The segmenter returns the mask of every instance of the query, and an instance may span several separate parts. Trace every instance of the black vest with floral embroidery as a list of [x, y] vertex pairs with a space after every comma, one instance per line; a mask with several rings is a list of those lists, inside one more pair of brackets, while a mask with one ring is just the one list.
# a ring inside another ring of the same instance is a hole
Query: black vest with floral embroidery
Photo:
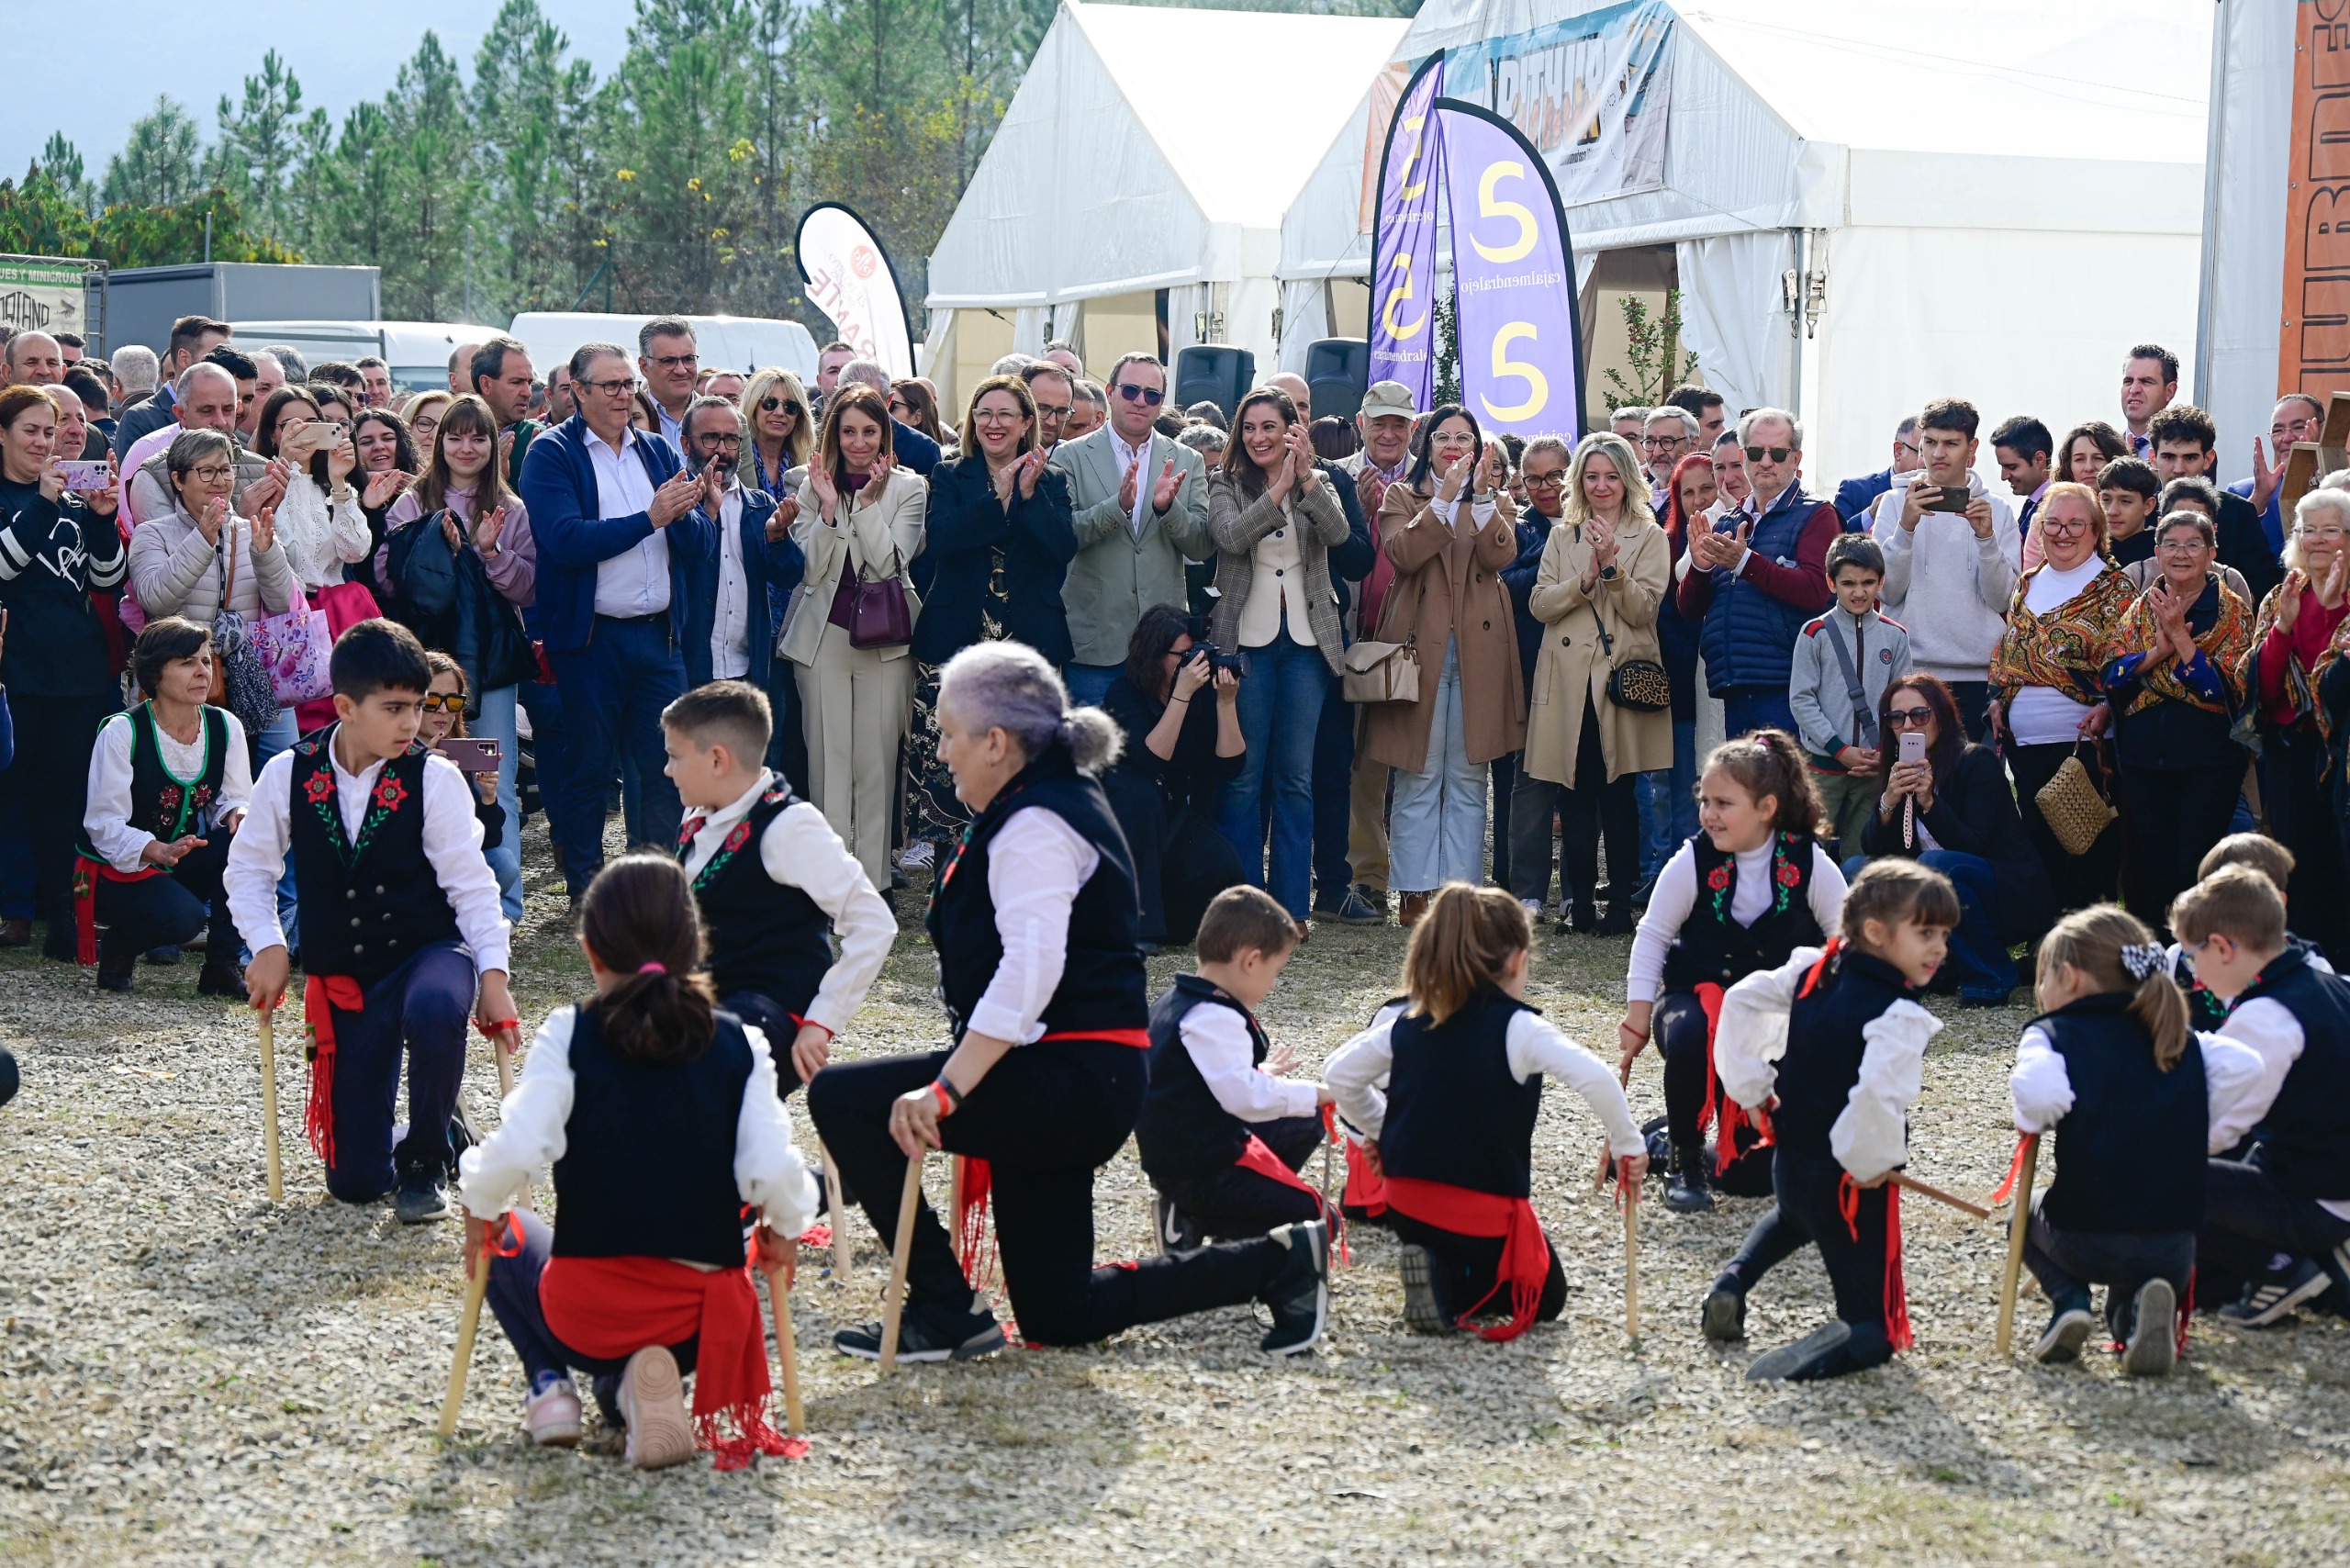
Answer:
[[304, 968], [311, 974], [347, 976], [370, 986], [433, 943], [457, 938], [457, 918], [424, 851], [424, 772], [432, 749], [420, 742], [385, 764], [373, 787], [355, 840], [347, 836], [337, 800], [330, 745], [339, 726], [330, 726], [295, 745], [290, 781], [290, 834], [299, 901], [298, 916]]
[[[735, 825], [691, 882], [707, 937], [707, 962], [714, 990], [722, 998], [747, 991], [764, 995], [793, 1017], [803, 1017], [817, 993], [832, 961], [829, 916], [800, 887], [776, 881], [764, 866], [761, 845], [768, 826], [794, 802], [789, 790], [778, 779]], [[695, 818], [681, 832], [678, 853], [681, 861], [690, 853]]]
[[1702, 832], [1690, 840], [1697, 883], [1696, 899], [1667, 955], [1663, 984], [1667, 991], [1687, 991], [1707, 983], [1726, 987], [1755, 971], [1783, 965], [1796, 946], [1819, 944], [1824, 936], [1809, 904], [1809, 885], [1815, 863], [1815, 844], [1810, 835], [1781, 833], [1774, 837], [1769, 867], [1773, 897], [1764, 913], [1750, 925], [1740, 925], [1730, 913], [1737, 890], [1737, 856], [1717, 848]]
[[[168, 844], [187, 835], [207, 834], [210, 812], [220, 792], [229, 743], [225, 710], [207, 705], [199, 710], [199, 730], [205, 745], [204, 764], [195, 778], [182, 779], [170, 772], [162, 756], [151, 705], [143, 703], [125, 715], [130, 729], [129, 758], [131, 772], [128, 824]], [[101, 860], [85, 830], [79, 840], [79, 851], [86, 859]]]

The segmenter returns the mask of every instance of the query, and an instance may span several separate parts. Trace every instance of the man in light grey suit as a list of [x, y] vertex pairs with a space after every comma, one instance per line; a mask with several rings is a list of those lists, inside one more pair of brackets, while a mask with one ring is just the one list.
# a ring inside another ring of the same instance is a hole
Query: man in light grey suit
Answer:
[[1206, 526], [1205, 467], [1199, 454], [1155, 432], [1153, 426], [1166, 398], [1165, 368], [1147, 355], [1132, 353], [1118, 360], [1109, 378], [1109, 423], [1053, 451], [1049, 465], [1066, 476], [1071, 496], [1079, 553], [1068, 568], [1062, 594], [1074, 651], [1064, 674], [1073, 702], [1099, 704], [1123, 668], [1129, 639], [1143, 612], [1155, 605], [1186, 605], [1185, 561], [1212, 559], [1214, 548]]

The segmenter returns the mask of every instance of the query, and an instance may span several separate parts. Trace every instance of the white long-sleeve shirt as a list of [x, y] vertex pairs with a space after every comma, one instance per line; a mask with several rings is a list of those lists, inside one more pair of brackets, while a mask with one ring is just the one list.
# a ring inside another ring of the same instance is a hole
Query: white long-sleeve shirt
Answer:
[[288, 561], [307, 592], [343, 580], [341, 566], [367, 558], [375, 543], [357, 494], [347, 480], [330, 497], [305, 470], [293, 473], [276, 511], [276, 530]]
[[[1685, 842], [1660, 871], [1651, 900], [1635, 934], [1627, 984], [1628, 1001], [1654, 1001], [1662, 985], [1667, 955], [1700, 895], [1694, 851]], [[1775, 893], [1770, 873], [1772, 841], [1738, 856], [1729, 914], [1740, 925], [1750, 925], [1769, 910]], [[1846, 882], [1838, 865], [1826, 851], [1815, 843], [1808, 890], [1809, 906], [1822, 932], [1831, 935], [1839, 931]]]
[[[567, 1058], [577, 1010], [567, 1004], [551, 1013], [532, 1044], [514, 1090], [502, 1105], [499, 1127], [464, 1154], [459, 1163], [459, 1197], [468, 1214], [487, 1220], [509, 1212], [537, 1171], [563, 1157], [576, 1084]], [[740, 1198], [761, 1210], [768, 1226], [787, 1238], [806, 1231], [816, 1213], [818, 1188], [793, 1143], [788, 1111], [776, 1092], [777, 1075], [769, 1044], [760, 1028], [744, 1025], [753, 1058], [736, 1119], [733, 1169]]]
[[[1864, 1047], [1858, 1078], [1830, 1131], [1830, 1152], [1857, 1181], [1873, 1181], [1906, 1161], [1906, 1114], [1922, 1092], [1922, 1058], [1928, 1044], [1944, 1025], [1918, 1002], [1904, 997], [1862, 1027]], [[1777, 1065], [1787, 1050], [1790, 1011], [1805, 976], [1819, 958], [1822, 948], [1803, 946], [1780, 969], [1752, 972], [1726, 990], [1714, 1044], [1716, 1073], [1724, 1091], [1750, 1112], [1766, 1106], [1774, 1091]]]
[[[508, 970], [509, 937], [496, 880], [481, 851], [482, 829], [475, 809], [479, 798], [463, 773], [442, 756], [427, 756], [421, 779], [424, 853], [448, 902], [478, 972]], [[269, 759], [255, 784], [247, 814], [233, 841], [224, 876], [232, 917], [244, 941], [255, 954], [286, 943], [277, 914], [276, 890], [291, 844], [291, 777], [296, 753], [290, 749]], [[356, 839], [384, 764], [379, 759], [354, 775], [345, 769], [335, 740], [327, 746], [345, 835]]]
[[[1593, 1054], [1573, 1043], [1538, 1014], [1520, 1010], [1512, 1014], [1505, 1034], [1506, 1058], [1511, 1075], [1522, 1084], [1539, 1072], [1558, 1080], [1582, 1096], [1605, 1126], [1610, 1148], [1618, 1158], [1645, 1152], [1646, 1145], [1615, 1074]], [[1383, 1089], [1393, 1060], [1392, 1032], [1395, 1018], [1382, 1014], [1382, 1020], [1352, 1038], [1325, 1063], [1324, 1076], [1341, 1116], [1373, 1142], [1382, 1132], [1388, 1100]]]
[[1244, 1122], [1255, 1123], [1317, 1114], [1319, 1102], [1315, 1083], [1277, 1078], [1259, 1068], [1247, 1024], [1237, 1011], [1222, 1003], [1203, 1002], [1185, 1013], [1179, 1033], [1190, 1058], [1219, 1105], [1228, 1114]]
[[[862, 868], [814, 804], [796, 801], [771, 821], [760, 840], [760, 864], [772, 881], [800, 889], [833, 921], [840, 950], [803, 1017], [838, 1036], [856, 1014], [889, 954], [898, 930], [895, 919]], [[698, 819], [689, 814], [686, 824], [692, 836], [684, 868], [688, 878], [699, 875], [719, 850], [727, 835], [775, 782], [773, 772], [763, 768], [753, 785], [734, 801]]]
[[[2230, 1120], [2242, 1122], [2230, 1145], [2266, 1116], [2289, 1070], [2306, 1047], [2302, 1025], [2282, 1002], [2266, 995], [2236, 1002], [2221, 1026], [2218, 1036], [2241, 1043], [2261, 1058], [2262, 1071]], [[2320, 1200], [2322, 1206], [2338, 1218], [2350, 1220], [2350, 1193], [2333, 1200]]]
[[1100, 853], [1059, 815], [1039, 805], [1013, 811], [989, 846], [988, 883], [1003, 958], [966, 1025], [971, 1032], [1020, 1044], [1033, 1043], [1045, 1033], [1040, 1016], [1060, 982], [1066, 962], [1069, 927], [1077, 893], [1100, 867]]
[[[129, 872], [141, 869], [141, 854], [155, 835], [128, 821], [132, 808], [132, 721], [128, 712], [110, 717], [100, 730], [90, 761], [84, 825], [93, 847], [117, 870]], [[223, 710], [225, 755], [218, 796], [193, 826], [197, 834], [208, 834], [231, 814], [246, 809], [252, 789], [248, 749], [240, 720]], [[154, 733], [164, 771], [185, 786], [200, 781], [209, 767], [205, 738], [208, 728], [199, 715], [197, 739], [184, 745], [157, 726]]]
[[741, 521], [744, 501], [740, 484], [730, 479], [719, 510], [720, 564], [711, 640], [713, 679], [745, 678], [751, 666], [749, 644], [749, 589], [741, 538]]
[[[2250, 1112], [2265, 1077], [2266, 1065], [2259, 1054], [2239, 1042], [2220, 1035], [2198, 1032], [2206, 1081], [2209, 1121], [2207, 1153], [2216, 1155], [2234, 1147], [2258, 1120]], [[2046, 1029], [2036, 1024], [2025, 1028], [2009, 1081], [2018, 1132], [2038, 1135], [2054, 1129], [2074, 1106], [2075, 1095], [2065, 1060]]]

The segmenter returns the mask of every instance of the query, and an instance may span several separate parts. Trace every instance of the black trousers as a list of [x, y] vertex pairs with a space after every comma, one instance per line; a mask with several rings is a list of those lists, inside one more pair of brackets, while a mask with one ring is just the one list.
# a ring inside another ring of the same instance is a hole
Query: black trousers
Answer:
[[[1131, 1046], [1063, 1040], [1014, 1047], [939, 1126], [946, 1150], [990, 1160], [995, 1230], [1007, 1290], [1024, 1340], [1035, 1345], [1091, 1344], [1132, 1326], [1249, 1301], [1280, 1271], [1288, 1249], [1270, 1238], [1206, 1248], [1176, 1256], [1095, 1268], [1092, 1191], [1095, 1170], [1115, 1156], [1131, 1132], [1146, 1081], [1146, 1054]], [[892, 1102], [934, 1081], [948, 1056], [937, 1051], [830, 1066], [810, 1087], [809, 1106], [820, 1133], [884, 1244], [892, 1245], [907, 1160], [887, 1129]], [[974, 1289], [954, 1257], [946, 1233], [925, 1199], [917, 1211], [906, 1294], [909, 1308], [957, 1316], [968, 1312]]]
[[[2109, 822], [2086, 853], [2076, 857], [2066, 851], [2041, 814], [2035, 798], [2076, 748], [2067, 743], [2007, 745], [2004, 754], [2014, 778], [2018, 804], [2030, 837], [2045, 868], [2061, 913], [2113, 900], [2117, 888], [2121, 833], [2118, 823]], [[2081, 760], [2102, 789], [2109, 788], [2098, 775], [2093, 748], [2081, 748]]]
[[123, 883], [100, 877], [95, 887], [95, 917], [106, 930], [107, 940], [136, 954], [162, 946], [180, 946], [193, 939], [209, 921], [213, 935], [207, 951], [207, 965], [233, 965], [241, 945], [230, 915], [222, 879], [231, 838], [227, 832], [216, 828], [204, 845], [191, 851], [167, 874]]
[[2023, 1260], [2053, 1304], [2076, 1303], [2087, 1307], [2092, 1283], [2109, 1286], [2104, 1317], [2113, 1337], [2125, 1341], [2133, 1327], [2136, 1293], [2149, 1279], [2166, 1279], [2182, 1306], [2196, 1270], [2197, 1238], [2193, 1231], [2143, 1233], [2106, 1232], [2059, 1229], [2035, 1205], [2027, 1231]]
[[[2337, 1217], [2315, 1200], [2292, 1196], [2280, 1188], [2261, 1163], [2256, 1153], [2251, 1160], [2211, 1159], [2207, 1166], [2205, 1218], [2196, 1244], [2199, 1263], [2239, 1280], [2268, 1273], [2281, 1254], [2287, 1260], [2304, 1257], [2329, 1263], [2332, 1249], [2350, 1239], [2350, 1221]], [[2222, 1297], [2210, 1294], [2203, 1298], [2216, 1305]]]
[[1774, 1188], [1778, 1203], [1754, 1227], [1732, 1265], [1750, 1284], [1762, 1269], [1748, 1272], [1743, 1260], [1784, 1258], [1806, 1242], [1817, 1246], [1834, 1294], [1837, 1316], [1855, 1330], [1841, 1372], [1879, 1364], [1893, 1354], [1885, 1313], [1889, 1186], [1858, 1190], [1856, 1209], [1849, 1224], [1840, 1205], [1844, 1168], [1831, 1157], [1781, 1148], [1774, 1164]]
[[[1214, 1240], [1238, 1240], [1262, 1237], [1280, 1226], [1321, 1218], [1321, 1204], [1316, 1197], [1236, 1163], [1202, 1181], [1169, 1184], [1162, 1192], [1203, 1236]], [[1324, 1128], [1318, 1117], [1286, 1117], [1250, 1125], [1248, 1130], [1292, 1171], [1301, 1171], [1323, 1141]]]
[[1636, 795], [1637, 776], [1628, 772], [1609, 780], [1597, 717], [1599, 704], [1586, 697], [1573, 784], [1560, 800], [1562, 821], [1561, 860], [1562, 882], [1576, 890], [1595, 890], [1602, 837], [1606, 844], [1611, 909], [1628, 913], [1632, 891], [1639, 886], [1639, 861], [1640, 836]]
[[1989, 689], [1987, 681], [1946, 682], [1953, 695], [1966, 737], [1971, 741], [1987, 744], [1990, 740], [1986, 721]]
[[2263, 775], [2264, 800], [2274, 833], [2297, 857], [2288, 891], [2293, 932], [2319, 946], [2340, 969], [2350, 956], [2350, 890], [2344, 886], [2346, 873], [2342, 839], [2323, 778], [2325, 748], [2311, 728], [2297, 725], [2288, 731], [2265, 730], [2267, 766]]
[[778, 1002], [765, 993], [740, 990], [718, 997], [718, 1006], [735, 1014], [742, 1022], [759, 1028], [767, 1037], [776, 1069], [778, 1097], [785, 1098], [803, 1085], [791, 1057], [791, 1047], [800, 1026]]
[[0, 773], [0, 817], [28, 847], [34, 874], [34, 908], [50, 924], [49, 946], [53, 953], [69, 956], [73, 946], [73, 861], [85, 808], [90, 757], [98, 728], [120, 705], [110, 693], [81, 697], [40, 697], [12, 691], [6, 695], [13, 721], [16, 748], [13, 764]]
[[[1669, 992], [1658, 998], [1651, 1015], [1651, 1036], [1663, 1060], [1668, 1133], [1674, 1146], [1699, 1159], [1704, 1151], [1700, 1124], [1707, 1095], [1707, 1064], [1710, 1047], [1703, 1007], [1692, 992]], [[1757, 1144], [1758, 1134], [1742, 1129], [1735, 1142], [1735, 1154], [1728, 1168], [1718, 1172], [1710, 1160], [1706, 1166], [1707, 1182], [1719, 1190], [1740, 1196], [1765, 1196], [1771, 1190], [1772, 1148]]]
[[[1426, 1248], [1442, 1266], [1433, 1274], [1439, 1305], [1449, 1318], [1484, 1300], [1484, 1310], [1509, 1314], [1507, 1294], [1494, 1295], [1505, 1239], [1460, 1234], [1419, 1221], [1391, 1208], [1385, 1218], [1399, 1241]], [[1539, 1321], [1553, 1321], [1562, 1314], [1567, 1286], [1558, 1249], [1545, 1232], [1548, 1269], [1536, 1316]]]
[[2167, 915], [2173, 899], [2197, 880], [2200, 858], [2226, 834], [2242, 790], [2244, 768], [2240, 752], [2221, 766], [2184, 770], [2153, 770], [2125, 767], [2121, 769], [2121, 801], [2131, 848], [2121, 874], [2129, 910], [2167, 940]]

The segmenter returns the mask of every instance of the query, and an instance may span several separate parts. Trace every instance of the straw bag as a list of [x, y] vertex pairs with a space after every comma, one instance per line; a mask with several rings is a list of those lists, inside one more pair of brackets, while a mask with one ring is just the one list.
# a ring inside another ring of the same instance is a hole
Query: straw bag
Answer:
[[2079, 755], [2082, 740], [2034, 797], [2036, 807], [2055, 838], [2069, 856], [2084, 855], [2119, 813], [2104, 798]]

